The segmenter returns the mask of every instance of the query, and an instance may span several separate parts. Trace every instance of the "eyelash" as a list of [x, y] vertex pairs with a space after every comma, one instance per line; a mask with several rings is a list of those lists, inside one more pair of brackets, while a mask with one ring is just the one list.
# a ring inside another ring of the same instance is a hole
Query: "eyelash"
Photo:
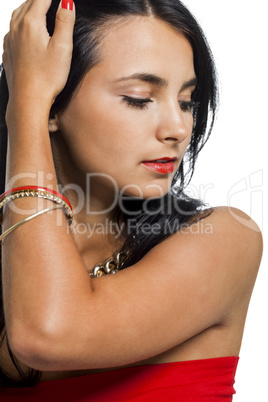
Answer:
[[136, 107], [142, 109], [148, 108], [148, 105], [146, 104], [153, 102], [151, 99], [147, 98], [142, 99], [140, 98], [134, 98], [126, 96], [124, 96], [123, 99], [123, 101], [127, 103], [129, 106]]
[[193, 115], [195, 113], [199, 105], [199, 103], [194, 101], [181, 101], [179, 102], [182, 112], [186, 112], [190, 111]]
[[[141, 109], [147, 109], [148, 107], [148, 103], [152, 103], [154, 101], [149, 98], [134, 98], [127, 96], [123, 96], [123, 101], [127, 103], [130, 106], [135, 107]], [[198, 102], [192, 101], [179, 101], [180, 109], [181, 107], [182, 112], [186, 112], [191, 111], [189, 112], [194, 113], [198, 107]]]

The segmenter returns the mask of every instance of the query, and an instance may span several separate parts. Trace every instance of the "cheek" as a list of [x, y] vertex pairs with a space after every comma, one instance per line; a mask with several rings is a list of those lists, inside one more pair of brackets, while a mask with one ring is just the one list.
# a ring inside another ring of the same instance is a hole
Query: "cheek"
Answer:
[[[122, 109], [122, 103], [113, 97], [102, 95], [102, 101], [95, 99], [93, 103], [91, 98], [87, 98], [86, 102], [81, 98], [70, 109], [67, 123], [69, 127], [74, 126], [74, 122], [76, 122], [76, 127], [73, 127], [78, 134], [97, 142], [104, 146], [105, 146], [107, 141], [107, 146], [113, 146], [114, 143], [118, 144], [119, 140], [127, 141], [134, 137], [133, 133], [137, 133], [137, 129], [139, 124], [135, 115], [130, 113], [126, 110]], [[90, 105], [89, 107], [85, 107], [85, 104]]]
[[191, 140], [192, 135], [194, 126], [194, 119], [192, 115], [189, 115], [185, 120], [185, 127], [186, 125], [188, 135], [187, 136], [184, 142], [184, 145], [183, 143], [181, 144], [185, 146], [185, 150], [186, 149]]
[[190, 136], [191, 136], [193, 129], [194, 122], [194, 118], [192, 114], [193, 113], [188, 113], [185, 119], [185, 123]]
[[95, 171], [108, 168], [112, 171], [116, 168], [115, 161], [119, 161], [127, 167], [131, 163], [129, 155], [133, 153], [133, 149], [137, 149], [138, 145], [137, 128], [137, 119], [132, 122], [128, 113], [118, 113], [118, 109], [113, 105], [109, 105], [104, 112], [103, 108], [94, 106], [90, 108], [81, 107], [82, 105], [77, 104], [69, 108], [62, 117], [60, 123], [60, 128], [74, 163], [82, 171]]

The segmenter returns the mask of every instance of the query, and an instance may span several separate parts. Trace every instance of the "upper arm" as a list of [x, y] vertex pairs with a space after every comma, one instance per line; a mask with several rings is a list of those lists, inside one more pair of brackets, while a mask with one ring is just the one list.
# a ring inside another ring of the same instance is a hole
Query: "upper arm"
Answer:
[[45, 345], [44, 354], [40, 359], [41, 363], [35, 363], [36, 368], [53, 370], [68, 369], [80, 369], [117, 366], [139, 361], [158, 354], [181, 343], [213, 325], [221, 322], [234, 306], [243, 298], [248, 302], [254, 285], [261, 256], [262, 244], [260, 232], [256, 225], [241, 212], [234, 209], [219, 208], [208, 217], [172, 236], [155, 247], [138, 263], [114, 275], [99, 278], [92, 280], [93, 294], [90, 299], [85, 295], [76, 294], [80, 300], [79, 309], [73, 309], [70, 305], [70, 315], [66, 316], [59, 327], [59, 335], [49, 355]]

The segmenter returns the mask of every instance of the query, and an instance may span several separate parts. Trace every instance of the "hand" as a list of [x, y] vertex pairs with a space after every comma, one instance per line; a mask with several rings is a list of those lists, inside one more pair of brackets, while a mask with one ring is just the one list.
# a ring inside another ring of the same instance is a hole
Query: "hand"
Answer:
[[54, 34], [51, 38], [47, 32], [46, 23], [46, 14], [51, 4], [51, 0], [28, 0], [13, 12], [10, 24], [10, 32], [4, 37], [4, 45], [3, 62], [6, 74], [9, 91], [9, 99], [24, 102], [28, 99], [38, 102], [47, 102], [49, 109], [57, 95], [61, 92], [65, 85], [69, 74], [71, 62], [73, 45], [73, 31], [75, 20], [75, 11], [63, 9], [60, 5], [56, 15], [56, 22]]

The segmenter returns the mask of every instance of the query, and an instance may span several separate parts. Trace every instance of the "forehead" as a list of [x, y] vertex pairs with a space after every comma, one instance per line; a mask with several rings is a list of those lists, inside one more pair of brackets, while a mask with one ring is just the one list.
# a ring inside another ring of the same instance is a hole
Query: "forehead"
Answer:
[[101, 58], [100, 67], [108, 67], [111, 74], [121, 75], [134, 73], [138, 71], [154, 72], [164, 77], [173, 73], [191, 77], [195, 76], [193, 61], [193, 54], [191, 46], [187, 39], [180, 33], [163, 21], [153, 17], [134, 16], [134, 17], [122, 19], [112, 25], [107, 29], [100, 47]]

